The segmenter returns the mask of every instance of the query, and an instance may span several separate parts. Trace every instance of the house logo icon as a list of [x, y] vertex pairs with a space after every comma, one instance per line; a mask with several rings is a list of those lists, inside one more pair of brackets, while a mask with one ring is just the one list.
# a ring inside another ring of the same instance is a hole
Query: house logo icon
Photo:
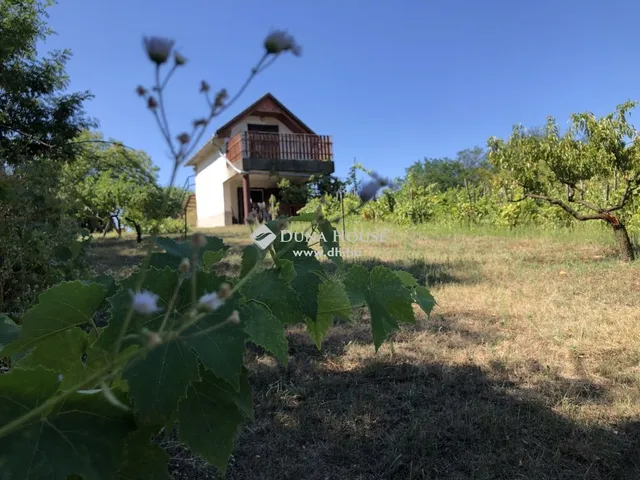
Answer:
[[270, 246], [276, 238], [276, 235], [264, 224], [263, 224], [255, 230], [251, 235], [251, 238], [254, 244], [262, 250], [264, 250]]

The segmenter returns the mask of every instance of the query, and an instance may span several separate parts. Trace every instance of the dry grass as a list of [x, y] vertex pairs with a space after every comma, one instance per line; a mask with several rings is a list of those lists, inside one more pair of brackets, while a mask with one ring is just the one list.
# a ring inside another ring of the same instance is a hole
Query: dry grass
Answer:
[[[419, 323], [398, 333], [392, 342], [375, 354], [365, 317], [350, 325], [337, 325], [320, 353], [299, 327], [289, 331], [291, 361], [287, 370], [256, 349], [249, 357], [256, 408], [256, 422], [243, 431], [227, 475], [233, 479], [599, 479], [639, 479], [640, 471], [640, 264], [622, 265], [609, 245], [588, 234], [548, 236], [528, 231], [526, 235], [490, 235], [418, 228], [393, 230], [384, 244], [358, 245], [363, 257], [354, 261], [406, 269], [431, 288], [439, 304], [429, 320], [418, 312]], [[95, 245], [96, 261], [104, 270], [126, 258], [129, 265], [139, 250], [133, 241], [106, 240]], [[214, 478], [214, 471], [181, 454], [172, 464], [175, 478]], [[225, 269], [235, 272], [239, 248], [248, 241], [244, 227], [213, 230], [235, 248]], [[382, 225], [365, 228], [390, 229]]]

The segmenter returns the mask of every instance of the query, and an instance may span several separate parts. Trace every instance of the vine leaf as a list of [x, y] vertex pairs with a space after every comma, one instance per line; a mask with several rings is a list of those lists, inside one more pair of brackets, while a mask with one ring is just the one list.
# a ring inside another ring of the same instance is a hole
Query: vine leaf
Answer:
[[[290, 247], [290, 242], [281, 242], [277, 251], [279, 258], [292, 261], [294, 265], [294, 269], [296, 273], [295, 281], [290, 284], [298, 297], [302, 313], [309, 318], [316, 319], [318, 308], [318, 292], [324, 270], [321, 263], [317, 259], [313, 250], [309, 248], [306, 243], [293, 241], [294, 245]], [[285, 252], [284, 248], [288, 248]]]
[[344, 286], [339, 280], [331, 279], [327, 279], [319, 286], [318, 301], [318, 313], [315, 320], [307, 319], [307, 329], [319, 350], [333, 323], [333, 315], [349, 320], [351, 319], [351, 304]]
[[406, 271], [400, 270], [395, 270], [394, 272], [403, 283], [411, 292], [413, 301], [418, 304], [427, 316], [428, 317], [436, 304], [437, 304], [434, 297], [426, 287], [420, 286], [414, 277]]
[[324, 253], [334, 264], [340, 268], [344, 268], [344, 263], [341, 257], [337, 231], [330, 221], [325, 219], [322, 219], [317, 223], [321, 233], [321, 244]]
[[242, 306], [240, 312], [245, 324], [245, 330], [249, 335], [251, 341], [257, 345], [261, 346], [270, 352], [281, 362], [286, 366], [288, 363], [288, 343], [282, 322], [275, 317], [266, 305], [256, 302], [250, 301]]
[[266, 250], [263, 251], [254, 245], [252, 244], [244, 248], [242, 252], [241, 267], [240, 278], [243, 278], [257, 263], [260, 260], [266, 255]]
[[279, 272], [274, 269], [269, 269], [252, 276], [242, 289], [243, 295], [248, 299], [256, 300], [268, 306], [274, 316], [284, 324], [295, 324], [303, 321], [303, 317], [298, 296], [288, 283], [279, 276]]
[[57, 357], [66, 353], [54, 349], [58, 342], [57, 336], [72, 329], [76, 329], [82, 333], [78, 326], [85, 324], [91, 319], [104, 300], [104, 288], [95, 283], [87, 284], [78, 281], [60, 283], [40, 294], [37, 304], [28, 310], [22, 318], [20, 337], [3, 349], [3, 356], [10, 356], [19, 352], [25, 352], [34, 348], [42, 351], [39, 357], [46, 365], [47, 360], [56, 361]]
[[369, 273], [363, 265], [354, 265], [348, 270], [345, 280], [345, 285], [352, 305], [357, 306], [365, 303], [370, 311], [373, 339], [376, 352], [390, 334], [399, 328], [399, 322], [408, 323], [415, 323], [415, 319], [412, 306], [413, 300], [410, 292], [396, 274], [391, 270], [385, 267], [379, 266], [374, 267]]
[[150, 265], [160, 269], [167, 267], [177, 269], [184, 258], [194, 261], [194, 253], [199, 264], [203, 264], [203, 257], [206, 252], [226, 252], [229, 247], [225, 245], [222, 239], [212, 236], [205, 236], [206, 242], [204, 246], [196, 250], [190, 241], [182, 242], [178, 242], [173, 239], [166, 237], [157, 237], [156, 244], [165, 251], [164, 253], [156, 252], [152, 254]]
[[429, 318], [431, 312], [437, 303], [434, 297], [426, 287], [420, 286], [416, 286], [414, 293], [414, 300], [420, 307]]
[[156, 445], [152, 445], [150, 441], [153, 431], [149, 429], [142, 429], [131, 432], [126, 440], [126, 443], [123, 465], [119, 472], [119, 478], [130, 480], [171, 480], [168, 469], [169, 456], [163, 449]]
[[178, 410], [179, 438], [189, 446], [191, 450], [199, 454], [224, 473], [227, 467], [228, 459], [232, 452], [239, 426], [253, 419], [253, 404], [251, 390], [247, 377], [247, 373], [244, 368], [239, 383], [238, 392], [231, 386], [210, 372], [202, 371], [202, 381], [192, 383], [189, 387], [187, 397], [180, 402]]
[[128, 390], [143, 423], [157, 425], [168, 421], [176, 409], [181, 398], [185, 397], [187, 388], [190, 382], [199, 379], [199, 369], [197, 357], [190, 349], [179, 341], [172, 341], [154, 348], [144, 358], [129, 365], [124, 371], [122, 376], [128, 383]]
[[[206, 314], [191, 327], [184, 332], [180, 341], [187, 347], [191, 348], [198, 356], [202, 364], [208, 369], [234, 386], [238, 386], [239, 377], [241, 372], [244, 358], [245, 343], [248, 336], [241, 324], [226, 324], [222, 326], [218, 326], [228, 319], [237, 307], [237, 301], [236, 297], [226, 298], [222, 306], [215, 311]], [[196, 293], [197, 298], [205, 294], [218, 291], [225, 279], [211, 273], [197, 272], [196, 283], [197, 288]], [[191, 307], [191, 282], [182, 285], [182, 289], [180, 293], [180, 309], [185, 309]]]
[[[45, 478], [64, 479], [72, 475], [79, 475], [86, 479], [107, 480], [113, 479], [122, 460], [126, 436], [135, 429], [135, 423], [132, 415], [112, 405], [101, 395], [74, 394], [44, 416], [36, 418], [18, 430], [0, 439], [0, 471], [11, 478], [28, 480]], [[28, 412], [48, 399], [57, 389], [57, 374], [39, 367], [31, 370], [17, 369], [0, 376], [0, 424], [4, 425]]]
[[[177, 272], [168, 267], [161, 270], [154, 267], [150, 267], [139, 290], [148, 290], [159, 296], [158, 305], [162, 310], [156, 314], [150, 315], [141, 315], [134, 313], [125, 335], [136, 334], [143, 326], [153, 330], [160, 325], [178, 281], [178, 276]], [[132, 302], [131, 292], [136, 290], [141, 271], [136, 271], [132, 275], [121, 281], [121, 286], [117, 293], [108, 299], [110, 306], [110, 314], [107, 327], [103, 329], [97, 345], [107, 351], [111, 350], [115, 345]]]
[[222, 249], [215, 251], [207, 251], [204, 253], [202, 258], [203, 262], [203, 266], [205, 270], [210, 270], [213, 265], [223, 259], [226, 253], [226, 249]]

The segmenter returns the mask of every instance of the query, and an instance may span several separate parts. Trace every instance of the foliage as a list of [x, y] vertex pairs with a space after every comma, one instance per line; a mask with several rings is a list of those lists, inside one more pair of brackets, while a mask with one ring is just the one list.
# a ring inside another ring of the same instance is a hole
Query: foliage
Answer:
[[186, 192], [175, 187], [165, 188], [160, 187], [157, 182], [157, 167], [153, 166], [149, 157], [143, 152], [128, 149], [116, 142], [103, 140], [103, 136], [96, 132], [84, 132], [77, 140], [85, 146], [75, 162], [64, 166], [61, 179], [60, 195], [70, 207], [70, 211], [81, 221], [94, 218], [101, 220], [106, 225], [112, 218], [119, 226], [124, 223], [134, 226], [139, 225], [144, 232], [149, 232], [154, 226], [166, 223], [165, 219], [177, 216], [181, 211]]
[[490, 148], [489, 159], [502, 173], [506, 183], [522, 187], [523, 197], [547, 202], [562, 209], [579, 221], [602, 220], [612, 227], [623, 259], [631, 260], [634, 256], [623, 220], [614, 213], [622, 210], [632, 202], [640, 188], [640, 137], [627, 118], [631, 110], [636, 106], [637, 102], [625, 102], [617, 107], [614, 112], [600, 118], [589, 112], [572, 114], [570, 128], [562, 135], [555, 119], [548, 117], [545, 132], [529, 132], [519, 125], [514, 126], [512, 134], [507, 141], [492, 137], [488, 143]]
[[[294, 323], [304, 324], [319, 349], [336, 317], [350, 320], [352, 310], [366, 306], [371, 316], [371, 328], [376, 350], [403, 323], [415, 323], [412, 302], [429, 314], [435, 303], [428, 290], [407, 273], [377, 266], [370, 270], [361, 265], [332, 267], [303, 252], [310, 252], [307, 242], [283, 242], [277, 237], [272, 247], [273, 265], [265, 265], [265, 255], [252, 245], [244, 248], [242, 277], [235, 281], [213, 273], [211, 268], [227, 251], [221, 240], [209, 236], [203, 243], [197, 234], [190, 243], [178, 243], [165, 237], [157, 240], [164, 253], [156, 253], [150, 271], [141, 268], [119, 282], [112, 293], [102, 284], [77, 281], [61, 283], [44, 292], [22, 318], [18, 338], [14, 326], [6, 335], [13, 339], [1, 352], [14, 360], [11, 372], [0, 376], [0, 446], [0, 465], [18, 478], [65, 478], [71, 474], [93, 479], [152, 475], [156, 478], [167, 478], [167, 459], [150, 440], [164, 428], [177, 428], [180, 441], [224, 472], [239, 427], [253, 418], [252, 397], [243, 358], [248, 341], [261, 346], [285, 363], [289, 360], [285, 326]], [[148, 290], [159, 296], [159, 312], [147, 314], [131, 309], [131, 291]], [[93, 318], [107, 305], [110, 311], [107, 327], [97, 328]], [[215, 291], [220, 304], [206, 309], [207, 300]], [[278, 221], [266, 225], [278, 234]], [[184, 268], [185, 259], [192, 259], [190, 267]], [[127, 452], [136, 452], [134, 459]]]
[[45, 22], [47, 2], [35, 0], [8, 0], [0, 3], [0, 36], [3, 40], [0, 50], [0, 160], [0, 286], [0, 309], [16, 317], [34, 298], [35, 294], [50, 285], [66, 278], [84, 273], [83, 251], [77, 226], [67, 220], [64, 204], [55, 196], [60, 166], [73, 162], [80, 147], [74, 140], [79, 132], [92, 124], [83, 115], [82, 102], [89, 97], [88, 93], [65, 93], [69, 83], [65, 73], [65, 64], [69, 57], [69, 51], [55, 51], [39, 57], [35, 46], [51, 33]]
[[311, 200], [327, 196], [334, 196], [344, 187], [344, 183], [339, 179], [332, 175], [325, 174], [321, 175], [311, 175], [306, 182], [298, 184], [292, 182], [286, 178], [279, 179], [278, 186], [282, 203], [305, 204]]

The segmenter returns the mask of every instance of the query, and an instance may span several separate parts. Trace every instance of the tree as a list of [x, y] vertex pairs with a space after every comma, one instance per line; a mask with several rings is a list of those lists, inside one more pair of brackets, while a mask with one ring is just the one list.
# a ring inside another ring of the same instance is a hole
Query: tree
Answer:
[[64, 66], [70, 55], [69, 51], [55, 51], [43, 56], [38, 55], [36, 44], [52, 33], [46, 24], [46, 8], [52, 3], [38, 0], [3, 0], [0, 4], [0, 124], [0, 246], [0, 310], [15, 316], [44, 288], [61, 280], [79, 274], [70, 270], [72, 266], [60, 252], [70, 247], [74, 249], [74, 259], [81, 259], [77, 245], [78, 230], [65, 214], [65, 206], [57, 197], [58, 175], [62, 164], [73, 162], [79, 147], [73, 140], [79, 132], [91, 124], [84, 116], [82, 108], [84, 101], [90, 96], [88, 92], [64, 93], [69, 83]]
[[489, 160], [500, 169], [506, 180], [522, 189], [524, 198], [537, 199], [559, 207], [579, 221], [601, 220], [611, 227], [623, 260], [629, 261], [634, 259], [634, 252], [623, 219], [615, 213], [623, 210], [636, 196], [640, 187], [640, 136], [626, 118], [637, 103], [629, 101], [618, 106], [614, 112], [600, 118], [589, 112], [571, 115], [571, 126], [562, 136], [554, 118], [548, 117], [545, 131], [529, 132], [520, 125], [514, 126], [510, 138], [506, 141], [493, 137], [489, 139]]
[[85, 146], [75, 162], [64, 166], [62, 173], [60, 193], [78, 220], [85, 221], [92, 219], [100, 220], [105, 225], [113, 224], [120, 235], [125, 222], [135, 228], [140, 240], [141, 232], [148, 229], [153, 222], [179, 213], [184, 199], [183, 191], [174, 187], [168, 192], [157, 184], [157, 167], [153, 166], [151, 160], [144, 152], [128, 149], [117, 142], [102, 140], [102, 136], [95, 132], [84, 132], [77, 141]]

